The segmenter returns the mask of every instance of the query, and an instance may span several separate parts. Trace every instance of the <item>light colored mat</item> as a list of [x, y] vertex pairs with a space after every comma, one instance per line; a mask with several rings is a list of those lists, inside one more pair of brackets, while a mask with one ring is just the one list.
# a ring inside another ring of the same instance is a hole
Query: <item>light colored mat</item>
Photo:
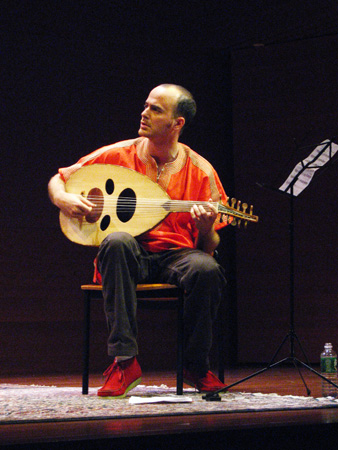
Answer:
[[[131, 391], [125, 399], [106, 399], [98, 397], [96, 388], [90, 388], [89, 395], [82, 395], [80, 387], [73, 387], [22, 386], [10, 384], [0, 384], [0, 424], [31, 422], [88, 420], [173, 415], [214, 414], [282, 410], [333, 408], [338, 408], [338, 400], [323, 398], [303, 397], [299, 396], [237, 392], [229, 392], [222, 394], [220, 402], [206, 402], [200, 394], [191, 389], [185, 389], [183, 399], [175, 394], [175, 388], [169, 388], [165, 385], [157, 386], [148, 386], [140, 385]], [[138, 403], [139, 399], [150, 399], [157, 402], [148, 404]], [[131, 403], [130, 399], [137, 400], [135, 404]], [[169, 398], [172, 402], [167, 402]]]

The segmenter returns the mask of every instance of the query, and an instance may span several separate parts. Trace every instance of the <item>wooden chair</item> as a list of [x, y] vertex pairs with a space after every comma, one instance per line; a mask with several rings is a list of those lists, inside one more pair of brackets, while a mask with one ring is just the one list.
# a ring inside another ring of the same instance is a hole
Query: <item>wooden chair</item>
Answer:
[[[177, 395], [183, 395], [183, 308], [184, 294], [183, 290], [174, 285], [168, 284], [138, 284], [136, 290], [138, 302], [138, 308], [153, 310], [177, 310], [177, 379], [176, 391]], [[82, 285], [81, 288], [84, 294], [84, 333], [83, 356], [82, 389], [82, 394], [88, 394], [89, 368], [90, 330], [90, 321], [91, 301], [103, 299], [101, 285], [90, 284], [88, 285]], [[224, 356], [223, 347], [223, 334], [218, 332], [219, 372], [219, 378], [224, 382], [224, 365], [223, 360]], [[221, 330], [222, 326], [217, 328]]]

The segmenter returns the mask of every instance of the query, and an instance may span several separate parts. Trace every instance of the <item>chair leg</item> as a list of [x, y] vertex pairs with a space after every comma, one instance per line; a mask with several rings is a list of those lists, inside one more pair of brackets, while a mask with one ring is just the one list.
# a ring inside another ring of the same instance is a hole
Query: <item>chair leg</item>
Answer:
[[225, 323], [223, 320], [223, 310], [219, 311], [216, 323], [217, 342], [218, 358], [218, 377], [221, 382], [224, 383], [224, 376], [225, 366], [224, 361], [225, 353], [225, 349], [223, 324]]
[[177, 395], [183, 395], [183, 357], [184, 335], [183, 310], [184, 306], [184, 302], [183, 293], [180, 293], [177, 312], [178, 327], [177, 338], [177, 380], [176, 391]]
[[89, 378], [89, 357], [90, 335], [90, 315], [91, 297], [89, 292], [84, 292], [84, 315], [83, 334], [84, 338], [83, 343], [83, 360], [82, 383], [82, 394], [84, 395], [88, 394]]
[[221, 334], [220, 333], [218, 345], [219, 346], [218, 353], [219, 351], [218, 360], [218, 375], [219, 379], [223, 384], [224, 382], [224, 374], [225, 370], [224, 361], [224, 348], [223, 335]]

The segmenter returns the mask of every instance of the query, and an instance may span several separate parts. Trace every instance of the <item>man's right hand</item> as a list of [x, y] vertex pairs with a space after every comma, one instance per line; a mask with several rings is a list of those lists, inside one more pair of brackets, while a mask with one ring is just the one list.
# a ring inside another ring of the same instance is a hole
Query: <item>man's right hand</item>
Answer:
[[56, 199], [55, 203], [60, 209], [64, 214], [72, 218], [80, 218], [89, 214], [96, 205], [81, 195], [68, 193], [62, 191]]
[[65, 188], [65, 184], [58, 173], [54, 177], [52, 177], [48, 185], [48, 190], [51, 201], [66, 215], [72, 218], [81, 218], [89, 214], [96, 205], [90, 201], [86, 198], [78, 194], [74, 194], [66, 192]]

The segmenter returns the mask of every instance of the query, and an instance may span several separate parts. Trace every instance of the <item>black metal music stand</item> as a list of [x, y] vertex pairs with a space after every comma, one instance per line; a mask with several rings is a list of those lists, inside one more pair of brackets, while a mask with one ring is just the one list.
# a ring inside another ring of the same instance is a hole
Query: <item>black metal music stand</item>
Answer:
[[[298, 337], [295, 332], [294, 309], [294, 211], [295, 185], [298, 192], [300, 185], [304, 184], [304, 179], [308, 178], [307, 184], [300, 187], [301, 191], [309, 184], [314, 173], [307, 176], [307, 171], [315, 171], [324, 165], [330, 165], [326, 163], [332, 163], [335, 152], [332, 152], [333, 139], [322, 142], [308, 158], [298, 164], [280, 189], [285, 188], [281, 192], [289, 197], [290, 219], [289, 223], [290, 281], [290, 299], [289, 303], [290, 317], [290, 329], [277, 349], [270, 362], [262, 369], [252, 374], [217, 391], [205, 394], [202, 398], [208, 401], [221, 401], [219, 394], [227, 391], [231, 388], [284, 363], [291, 362], [298, 371], [301, 378], [306, 389], [307, 395], [311, 393], [298, 366], [302, 366], [314, 373], [325, 381], [338, 388], [336, 384], [322, 375], [311, 367]], [[289, 339], [290, 343], [290, 355], [276, 362], [274, 361], [282, 348]], [[305, 359], [306, 364], [295, 356], [295, 341], [297, 342]], [[260, 185], [268, 188], [268, 186]], [[277, 190], [275, 188], [270, 189]]]

